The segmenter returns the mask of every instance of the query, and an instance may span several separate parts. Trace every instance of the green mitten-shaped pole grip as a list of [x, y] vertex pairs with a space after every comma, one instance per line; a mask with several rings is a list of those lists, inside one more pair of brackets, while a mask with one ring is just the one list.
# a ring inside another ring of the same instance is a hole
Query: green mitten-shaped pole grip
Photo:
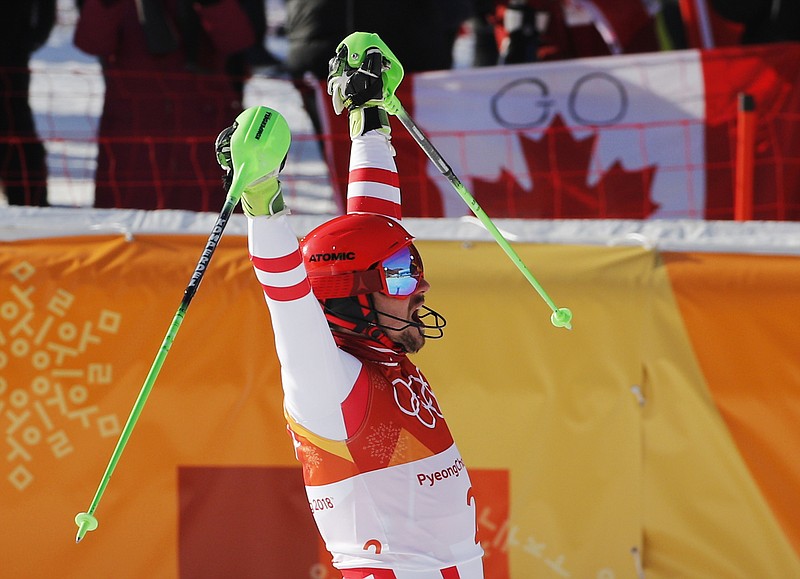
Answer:
[[237, 116], [230, 139], [230, 150], [231, 162], [234, 175], [229, 195], [242, 198], [243, 209], [250, 215], [273, 215], [284, 209], [278, 176], [288, 153], [291, 142], [291, 132], [285, 119], [279, 112], [264, 106], [256, 106], [247, 109]]
[[[336, 54], [344, 57], [344, 66], [355, 69], [360, 67], [369, 49], [376, 48], [381, 52], [385, 65], [382, 73], [383, 87], [383, 101], [392, 102], [396, 90], [403, 78], [404, 74], [403, 66], [391, 50], [376, 33], [354, 32], [346, 37], [336, 48]], [[346, 48], [346, 53], [341, 49]], [[386, 111], [393, 114], [391, 110]]]

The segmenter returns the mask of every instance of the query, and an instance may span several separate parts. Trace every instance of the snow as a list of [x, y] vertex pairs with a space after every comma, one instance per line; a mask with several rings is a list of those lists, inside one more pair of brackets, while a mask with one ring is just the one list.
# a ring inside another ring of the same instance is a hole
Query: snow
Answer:
[[[67, 233], [96, 234], [118, 232], [131, 236], [142, 233], [208, 233], [217, 214], [174, 211], [104, 210], [92, 208], [97, 126], [102, 107], [104, 86], [100, 66], [94, 58], [82, 53], [72, 45], [72, 36], [77, 17], [74, 0], [58, 0], [58, 22], [46, 45], [32, 56], [31, 102], [40, 136], [46, 141], [50, 174], [49, 192], [54, 208], [4, 207], [0, 214], [0, 241], [45, 237]], [[506, 238], [513, 242], [607, 245], [638, 245], [657, 250], [740, 252], [800, 255], [800, 222], [713, 222], [698, 220], [541, 220], [501, 219], [494, 221]], [[311, 122], [303, 108], [299, 94], [288, 81], [256, 73], [246, 86], [245, 105], [278, 103], [293, 132], [293, 147], [284, 172], [294, 229], [302, 235], [339, 210], [334, 202], [330, 177], [316, 141]], [[448, 219], [404, 219], [408, 230], [418, 238], [431, 240], [490, 241], [491, 237], [475, 218], [467, 217]], [[280, 58], [286, 54], [286, 39], [277, 33], [286, 19], [282, 0], [266, 0], [270, 30], [266, 47]], [[468, 30], [456, 41], [455, 68], [468, 68], [473, 42]], [[242, 215], [234, 215], [227, 233], [245, 235], [247, 226]]]
[[[52, 205], [67, 207], [91, 207], [93, 203], [93, 180], [97, 156], [96, 134], [103, 103], [104, 86], [101, 68], [96, 59], [79, 51], [72, 43], [72, 36], [78, 17], [75, 0], [58, 0], [58, 21], [46, 45], [31, 57], [32, 72], [30, 98], [38, 130], [48, 152], [49, 184], [49, 200]], [[292, 129], [294, 145], [284, 172], [285, 195], [295, 214], [338, 214], [328, 170], [318, 147], [311, 122], [303, 107], [299, 94], [289, 80], [267, 77], [263, 71], [257, 71], [246, 85], [244, 107], [263, 104], [279, 109]], [[269, 26], [266, 48], [280, 58], [285, 57], [287, 49], [286, 38], [280, 33], [286, 18], [284, 3], [280, 0], [265, 0]], [[464, 35], [459, 40], [455, 51], [456, 67], [466, 66], [471, 47], [469, 36]], [[6, 203], [1, 195], [0, 203]]]
[[[30, 100], [39, 134], [44, 141], [48, 154], [50, 204], [67, 207], [90, 207], [93, 203], [93, 183], [97, 151], [96, 139], [98, 123], [103, 104], [104, 86], [101, 67], [95, 58], [79, 51], [71, 42], [77, 16], [74, 0], [58, 0], [58, 21], [46, 45], [32, 56], [30, 65], [32, 70]], [[284, 173], [289, 185], [287, 195], [295, 214], [332, 214], [337, 212], [327, 168], [316, 145], [313, 127], [296, 90], [288, 80], [268, 77], [257, 70], [245, 89], [245, 107], [262, 104], [280, 103], [280, 111], [286, 118], [298, 146], [294, 147]], [[268, 35], [267, 48], [280, 57], [286, 55], [286, 40], [273, 32], [285, 19], [283, 3], [276, 0], [267, 0], [268, 18], [272, 33]]]

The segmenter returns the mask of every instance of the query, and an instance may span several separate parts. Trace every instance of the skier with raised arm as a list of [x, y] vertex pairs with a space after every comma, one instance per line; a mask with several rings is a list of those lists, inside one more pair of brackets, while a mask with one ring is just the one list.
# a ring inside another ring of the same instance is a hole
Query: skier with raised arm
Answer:
[[445, 319], [424, 304], [430, 286], [412, 236], [401, 226], [401, 199], [388, 114], [382, 106], [402, 78], [402, 66], [376, 34], [354, 33], [343, 40], [331, 62], [328, 87], [337, 114], [347, 108], [352, 142], [346, 214], [320, 225], [299, 242], [287, 218], [279, 176], [290, 142], [289, 128], [278, 112], [263, 106], [246, 110], [217, 140], [219, 162], [226, 168], [235, 166], [237, 142], [257, 137], [242, 133], [249, 127], [267, 126], [258, 138], [273, 140], [271, 170], [262, 178], [244, 187], [241, 204], [248, 217], [248, 249], [271, 314], [278, 357], [281, 363], [285, 416], [303, 474], [310, 507], [323, 539], [344, 579], [482, 579], [482, 549], [476, 538], [476, 505], [466, 468], [428, 380], [407, 356], [421, 349], [427, 338], [441, 338]]

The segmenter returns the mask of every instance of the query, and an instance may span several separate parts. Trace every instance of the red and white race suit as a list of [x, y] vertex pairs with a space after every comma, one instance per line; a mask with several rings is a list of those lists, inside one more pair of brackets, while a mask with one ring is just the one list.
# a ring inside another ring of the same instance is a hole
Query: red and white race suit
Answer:
[[[296, 237], [284, 215], [249, 218], [249, 249], [257, 278], [263, 286], [274, 329], [277, 353], [281, 364], [285, 412], [298, 459], [302, 465], [309, 505], [335, 566], [346, 578], [405, 579], [482, 578], [482, 550], [476, 539], [476, 507], [469, 476], [431, 388], [421, 371], [404, 355], [370, 339], [332, 333], [323, 312], [310, 287]], [[400, 220], [400, 192], [391, 144], [382, 134], [373, 131], [352, 141], [347, 211], [379, 213]]]

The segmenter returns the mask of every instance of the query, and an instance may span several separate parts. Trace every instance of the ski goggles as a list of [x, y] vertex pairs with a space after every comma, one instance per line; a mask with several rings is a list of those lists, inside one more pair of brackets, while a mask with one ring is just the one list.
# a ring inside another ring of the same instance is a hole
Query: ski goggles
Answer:
[[412, 295], [423, 278], [423, 265], [421, 257], [414, 245], [407, 245], [382, 261], [381, 265], [384, 275], [384, 293], [390, 296], [403, 298]]

